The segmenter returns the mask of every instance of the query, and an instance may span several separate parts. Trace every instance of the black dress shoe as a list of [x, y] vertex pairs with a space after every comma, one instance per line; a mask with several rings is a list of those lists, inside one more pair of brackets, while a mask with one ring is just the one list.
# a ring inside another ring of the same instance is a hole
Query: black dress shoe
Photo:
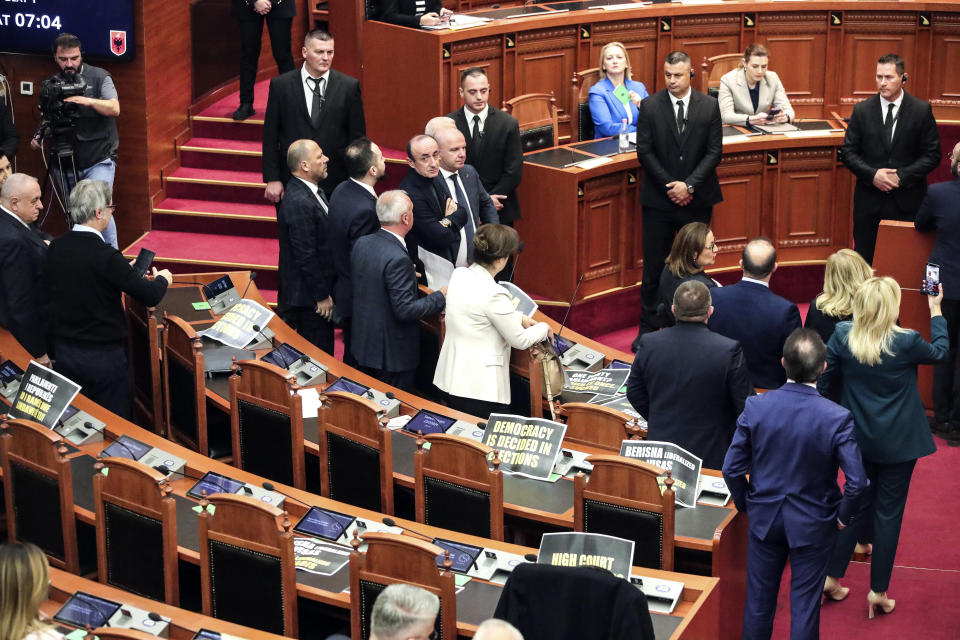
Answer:
[[942, 421], [933, 416], [928, 416], [928, 422], [932, 433], [945, 438], [950, 429], [946, 421]]
[[246, 119], [250, 117], [255, 114], [255, 110], [251, 103], [242, 103], [233, 114], [233, 119], [237, 121], [241, 121]]
[[949, 430], [944, 435], [948, 445], [952, 447], [960, 447], [960, 423], [953, 422], [949, 424]]

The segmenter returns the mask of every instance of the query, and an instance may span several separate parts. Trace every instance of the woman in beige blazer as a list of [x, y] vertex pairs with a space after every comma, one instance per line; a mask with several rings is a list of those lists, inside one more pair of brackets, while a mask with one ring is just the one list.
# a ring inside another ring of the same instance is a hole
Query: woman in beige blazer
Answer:
[[486, 224], [479, 227], [474, 238], [474, 263], [469, 267], [456, 267], [449, 282], [446, 295], [445, 334], [435, 373], [434, 384], [449, 395], [449, 405], [455, 409], [486, 419], [490, 413], [507, 411], [510, 401], [509, 369], [511, 348], [525, 349], [547, 338], [549, 330], [547, 323], [534, 321], [517, 311], [507, 290], [495, 282], [494, 275], [502, 270], [519, 245], [517, 232], [509, 226], [498, 224]]
[[[768, 70], [769, 52], [762, 44], [752, 44], [747, 47], [741, 66], [721, 76], [718, 98], [723, 124], [740, 125], [793, 122], [794, 113], [781, 82], [776, 73]], [[770, 118], [771, 108], [779, 108], [780, 112]]]

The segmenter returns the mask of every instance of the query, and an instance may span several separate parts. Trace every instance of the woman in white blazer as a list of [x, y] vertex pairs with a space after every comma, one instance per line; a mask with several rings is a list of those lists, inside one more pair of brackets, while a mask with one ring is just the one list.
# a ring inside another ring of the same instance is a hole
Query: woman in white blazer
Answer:
[[446, 293], [445, 334], [433, 382], [440, 389], [448, 394], [450, 407], [486, 419], [490, 413], [507, 411], [510, 401], [509, 366], [511, 348], [525, 349], [548, 337], [548, 324], [535, 322], [515, 309], [510, 294], [494, 280], [494, 275], [502, 270], [519, 245], [518, 234], [512, 227], [499, 224], [485, 224], [478, 229], [474, 237], [474, 262], [471, 266], [455, 268]]
[[[763, 45], [754, 43], [747, 47], [741, 66], [721, 76], [718, 98], [723, 124], [740, 125], [793, 122], [794, 112], [781, 82], [776, 73], [768, 70], [769, 52]], [[779, 112], [770, 118], [770, 110], [779, 107]]]

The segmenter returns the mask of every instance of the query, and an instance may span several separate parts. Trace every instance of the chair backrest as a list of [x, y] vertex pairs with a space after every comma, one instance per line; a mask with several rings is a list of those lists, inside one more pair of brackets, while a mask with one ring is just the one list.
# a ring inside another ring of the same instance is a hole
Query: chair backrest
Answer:
[[230, 381], [230, 407], [233, 459], [235, 466], [271, 480], [302, 489], [306, 489], [302, 402], [295, 375], [268, 362], [251, 360], [234, 364]]
[[556, 103], [553, 93], [550, 93], [534, 93], [518, 96], [504, 102], [503, 107], [506, 112], [511, 114], [518, 120], [523, 153], [558, 146], [558, 117]]
[[710, 57], [704, 57], [701, 66], [701, 85], [700, 90], [714, 97], [718, 95], [721, 77], [726, 73], [740, 66], [743, 56], [742, 52], [736, 53], [723, 54]]
[[614, 452], [620, 451], [622, 441], [628, 439], [637, 439], [636, 433], [637, 421], [627, 414], [614, 408], [579, 402], [572, 402], [561, 405], [558, 410], [559, 415], [566, 416], [567, 429], [564, 436], [564, 442], [590, 445]]
[[587, 70], [575, 72], [573, 78], [571, 88], [571, 103], [576, 107], [572, 110], [571, 117], [572, 131], [576, 134], [579, 141], [594, 139], [595, 131], [589, 106], [589, 92], [592, 86], [603, 77], [599, 68], [595, 67]]
[[98, 573], [99, 581], [151, 599], [179, 606], [179, 586], [177, 538], [176, 503], [171, 495], [172, 489], [163, 474], [138, 462], [121, 458], [109, 457], [98, 462], [94, 469], [102, 471], [94, 475], [94, 494], [96, 514]]
[[133, 406], [135, 422], [159, 434], [164, 435], [164, 417], [163, 386], [161, 376], [159, 328], [154, 308], [147, 307], [124, 292], [123, 297], [127, 330], [127, 341], [131, 379], [133, 383]]
[[346, 392], [335, 391], [323, 394], [318, 423], [318, 440], [321, 494], [326, 497], [390, 515], [394, 510], [393, 491], [392, 442], [390, 432], [385, 428], [386, 419], [381, 409], [368, 399]]
[[[494, 451], [489, 446], [461, 437], [443, 434], [431, 434], [418, 439], [418, 450], [415, 456], [415, 501], [417, 522], [496, 540], [504, 540], [503, 481], [499, 458], [494, 457], [492, 470], [488, 465], [488, 456]], [[429, 449], [423, 446], [429, 442]]]
[[181, 318], [164, 314], [162, 333], [163, 359], [163, 384], [165, 400], [165, 412], [168, 438], [185, 444], [204, 455], [209, 454], [207, 430], [206, 407], [202, 342], [194, 329]]
[[201, 502], [199, 529], [202, 602], [204, 614], [239, 624], [294, 638], [298, 637], [297, 599], [295, 559], [291, 524], [285, 512], [249, 497], [226, 494], [216, 494]]
[[594, 465], [588, 481], [582, 472], [575, 477], [574, 531], [606, 534], [636, 541], [633, 565], [668, 570], [673, 568], [675, 502], [671, 476], [666, 479], [666, 489], [661, 493], [658, 478], [664, 470], [644, 462], [612, 455], [588, 456], [587, 461]]
[[52, 430], [38, 423], [23, 419], [7, 419], [0, 426], [0, 453], [2, 457], [4, 497], [6, 508], [8, 537], [10, 542], [30, 542], [42, 549], [52, 565], [78, 574], [80, 566], [76, 527], [74, 515], [72, 474], [65, 441]]
[[455, 582], [454, 574], [448, 569], [452, 564], [448, 557], [444, 562], [444, 569], [437, 568], [436, 558], [446, 553], [443, 549], [431, 543], [396, 534], [371, 532], [363, 535], [363, 541], [367, 543], [367, 550], [361, 554], [356, 548], [360, 541], [355, 538], [353, 551], [350, 556], [351, 620], [351, 640], [367, 640], [370, 635], [370, 615], [376, 597], [390, 584], [402, 582], [420, 587], [436, 595], [440, 600], [440, 609], [435, 626], [442, 640], [457, 640]]

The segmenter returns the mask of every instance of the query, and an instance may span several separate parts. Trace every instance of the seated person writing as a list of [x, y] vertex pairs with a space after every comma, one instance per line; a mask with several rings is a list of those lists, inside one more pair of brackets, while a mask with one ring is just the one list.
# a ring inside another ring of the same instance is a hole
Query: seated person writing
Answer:
[[432, 26], [448, 21], [453, 12], [442, 7], [441, 0], [379, 0], [376, 19], [388, 23], [414, 28], [425, 26]]
[[595, 138], [602, 138], [619, 134], [623, 118], [627, 118], [628, 132], [635, 132], [638, 115], [638, 106], [648, 93], [643, 83], [632, 80], [630, 63], [624, 45], [618, 42], [611, 42], [601, 49], [599, 67], [604, 78], [591, 87], [589, 93], [589, 106], [595, 129]]
[[793, 122], [794, 113], [781, 82], [776, 73], [768, 70], [769, 51], [762, 45], [754, 43], [747, 47], [741, 66], [721, 76], [718, 100], [723, 124], [740, 125], [780, 123]]

